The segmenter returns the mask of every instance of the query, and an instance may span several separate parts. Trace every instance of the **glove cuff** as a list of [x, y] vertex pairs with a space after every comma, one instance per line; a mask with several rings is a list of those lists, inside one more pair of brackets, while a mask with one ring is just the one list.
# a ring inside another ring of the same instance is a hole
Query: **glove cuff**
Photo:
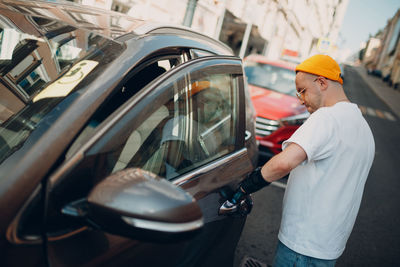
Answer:
[[258, 167], [252, 172], [251, 172], [247, 178], [241, 182], [240, 186], [240, 190], [244, 192], [245, 194], [249, 194], [257, 191], [264, 187], [268, 186], [271, 183], [266, 181], [263, 177], [261, 173], [261, 168], [263, 167]]

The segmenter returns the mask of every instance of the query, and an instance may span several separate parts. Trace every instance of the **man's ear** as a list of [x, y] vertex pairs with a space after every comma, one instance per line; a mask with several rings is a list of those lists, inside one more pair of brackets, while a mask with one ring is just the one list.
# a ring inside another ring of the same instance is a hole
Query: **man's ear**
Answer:
[[317, 82], [320, 84], [321, 91], [324, 91], [328, 88], [329, 82], [327, 78], [319, 78]]

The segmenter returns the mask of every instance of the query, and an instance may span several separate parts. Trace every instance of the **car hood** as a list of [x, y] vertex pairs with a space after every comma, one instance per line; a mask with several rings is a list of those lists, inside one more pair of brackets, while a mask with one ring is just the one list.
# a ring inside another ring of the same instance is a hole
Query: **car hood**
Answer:
[[291, 116], [300, 114], [306, 112], [305, 106], [301, 105], [300, 101], [295, 97], [252, 85], [249, 85], [250, 93], [252, 101], [256, 111], [257, 116], [258, 116], [274, 120], [276, 120]]

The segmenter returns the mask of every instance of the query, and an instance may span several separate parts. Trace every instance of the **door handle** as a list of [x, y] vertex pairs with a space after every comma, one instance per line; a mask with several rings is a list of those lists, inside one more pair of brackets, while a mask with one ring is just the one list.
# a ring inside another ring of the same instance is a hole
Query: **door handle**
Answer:
[[246, 130], [245, 133], [245, 141], [248, 141], [251, 137], [252, 135], [250, 131]]
[[219, 215], [237, 215], [244, 216], [248, 215], [251, 211], [253, 206], [253, 203], [251, 195], [246, 195], [246, 197], [242, 199], [239, 203], [235, 204], [227, 200], [223, 203], [219, 210]]

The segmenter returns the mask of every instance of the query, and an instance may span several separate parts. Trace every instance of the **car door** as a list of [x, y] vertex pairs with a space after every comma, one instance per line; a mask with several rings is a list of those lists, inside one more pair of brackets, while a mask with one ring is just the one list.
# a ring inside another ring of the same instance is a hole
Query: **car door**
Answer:
[[[85, 142], [76, 141], [77, 145], [72, 145], [65, 161], [49, 180], [46, 199], [46, 214], [47, 252], [50, 265], [61, 266], [95, 265], [114, 266], [122, 265], [149, 266], [191, 266], [201, 260], [204, 264], [223, 265], [232, 263], [234, 250], [246, 217], [218, 215], [219, 208], [239, 182], [253, 168], [245, 144], [245, 101], [241, 60], [230, 57], [205, 57], [186, 62], [174, 68], [149, 84], [98, 125], [95, 120], [88, 123], [87, 129], [94, 128], [94, 134]], [[201, 207], [205, 224], [203, 231], [189, 240], [170, 243], [145, 242], [107, 233], [100, 228], [87, 227], [79, 218], [69, 216], [62, 212], [65, 205], [86, 198], [93, 187], [112, 173], [132, 167], [143, 169], [163, 177], [190, 193]]]

